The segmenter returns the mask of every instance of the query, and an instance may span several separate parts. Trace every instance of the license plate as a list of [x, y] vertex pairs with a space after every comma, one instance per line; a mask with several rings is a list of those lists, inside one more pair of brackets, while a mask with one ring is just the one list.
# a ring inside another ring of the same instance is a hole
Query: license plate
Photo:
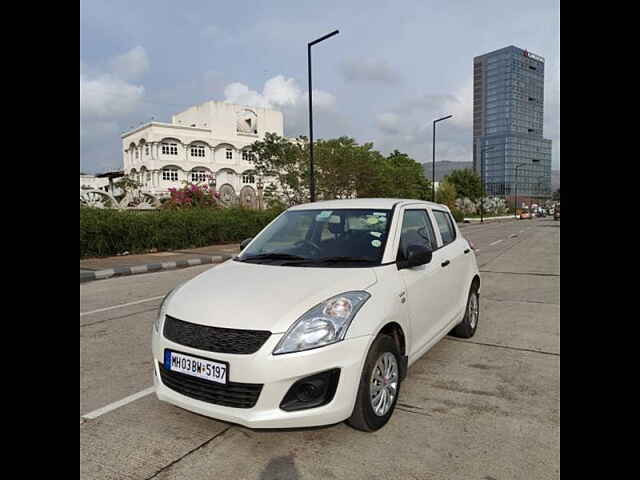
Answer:
[[164, 365], [165, 369], [185, 374], [199, 378], [223, 384], [227, 384], [228, 372], [228, 364], [214, 361], [169, 350], [165, 350], [164, 361]]

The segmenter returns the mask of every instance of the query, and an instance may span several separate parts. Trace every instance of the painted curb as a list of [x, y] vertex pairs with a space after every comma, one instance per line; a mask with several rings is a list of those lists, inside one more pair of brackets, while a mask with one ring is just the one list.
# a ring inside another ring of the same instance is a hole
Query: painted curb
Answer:
[[[493, 220], [495, 221], [513, 219], [517, 219], [513, 214], [509, 216], [487, 217], [484, 218], [484, 221]], [[476, 217], [472, 218], [465, 218], [463, 219], [463, 223], [481, 223], [479, 218], [474, 218]]]
[[89, 272], [80, 272], [80, 283], [116, 277], [155, 272], [166, 270], [171, 270], [206, 264], [214, 264], [221, 263], [231, 258], [232, 255], [221, 254], [223, 255], [205, 256], [184, 260], [154, 264], [146, 264], [127, 267], [119, 267]]

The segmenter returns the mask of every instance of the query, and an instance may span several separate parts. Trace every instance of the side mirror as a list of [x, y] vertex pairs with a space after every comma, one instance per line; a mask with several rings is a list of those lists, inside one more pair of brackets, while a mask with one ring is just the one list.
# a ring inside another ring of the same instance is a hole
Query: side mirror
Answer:
[[240, 251], [242, 251], [253, 239], [253, 237], [250, 237], [244, 240], [240, 243]]
[[425, 246], [416, 245], [412, 245], [407, 248], [407, 255], [406, 268], [411, 268], [422, 265], [430, 263], [432, 259], [432, 250]]

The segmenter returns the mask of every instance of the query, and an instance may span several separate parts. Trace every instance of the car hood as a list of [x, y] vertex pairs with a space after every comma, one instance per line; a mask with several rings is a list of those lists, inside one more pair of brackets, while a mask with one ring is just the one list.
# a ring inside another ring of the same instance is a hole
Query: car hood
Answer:
[[167, 306], [167, 314], [183, 321], [210, 326], [240, 329], [269, 330], [273, 333], [284, 333], [300, 316], [317, 304], [335, 295], [348, 291], [363, 290], [376, 283], [377, 279], [373, 268], [328, 268], [263, 265], [230, 260], [193, 278], [178, 288]]

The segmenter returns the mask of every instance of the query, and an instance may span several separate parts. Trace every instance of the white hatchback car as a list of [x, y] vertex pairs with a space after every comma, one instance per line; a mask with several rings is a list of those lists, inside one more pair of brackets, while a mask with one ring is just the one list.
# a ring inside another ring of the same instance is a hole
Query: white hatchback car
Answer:
[[281, 428], [326, 425], [345, 421], [359, 430], [374, 431], [386, 424], [393, 412], [407, 369], [447, 333], [469, 339], [478, 326], [480, 277], [472, 245], [463, 238], [447, 206], [422, 201], [387, 199], [357, 199], [319, 202], [292, 207], [281, 214], [251, 240], [243, 242], [242, 254], [201, 274], [172, 290], [163, 300], [153, 331], [154, 386], [159, 399], [194, 412], [252, 428]]

